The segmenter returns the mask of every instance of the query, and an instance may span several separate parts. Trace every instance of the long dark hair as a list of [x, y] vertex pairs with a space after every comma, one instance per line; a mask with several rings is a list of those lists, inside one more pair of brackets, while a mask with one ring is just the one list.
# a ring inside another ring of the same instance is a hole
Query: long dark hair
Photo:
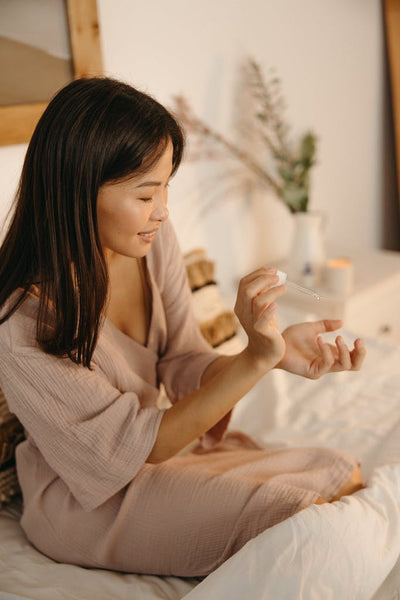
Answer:
[[38, 123], [28, 147], [17, 193], [14, 213], [0, 251], [0, 308], [16, 289], [22, 292], [0, 320], [0, 324], [8, 319], [21, 304], [36, 283], [39, 290], [39, 306], [37, 322], [37, 342], [46, 353], [68, 357], [76, 363], [89, 367], [96, 343], [108, 291], [108, 278], [105, 260], [98, 236], [96, 207], [99, 188], [103, 183], [146, 171], [158, 160], [170, 139], [173, 146], [173, 173], [178, 167], [182, 157], [184, 142], [181, 128], [172, 115], [154, 99], [124, 83], [108, 78], [89, 78], [75, 80], [59, 91], [49, 104]]

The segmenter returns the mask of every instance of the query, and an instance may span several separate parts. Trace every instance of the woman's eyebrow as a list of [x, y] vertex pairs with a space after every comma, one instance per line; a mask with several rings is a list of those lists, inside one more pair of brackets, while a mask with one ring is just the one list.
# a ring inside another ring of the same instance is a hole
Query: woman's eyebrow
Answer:
[[161, 182], [159, 181], [146, 181], [141, 183], [134, 187], [139, 188], [144, 187], [148, 187], [152, 186], [152, 187], [161, 185]]

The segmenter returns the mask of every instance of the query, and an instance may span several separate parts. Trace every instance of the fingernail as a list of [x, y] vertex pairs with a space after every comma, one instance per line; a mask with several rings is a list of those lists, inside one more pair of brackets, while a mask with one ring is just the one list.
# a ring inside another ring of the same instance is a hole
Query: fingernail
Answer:
[[266, 269], [266, 273], [271, 274], [272, 274], [276, 273], [276, 269], [272, 267]]

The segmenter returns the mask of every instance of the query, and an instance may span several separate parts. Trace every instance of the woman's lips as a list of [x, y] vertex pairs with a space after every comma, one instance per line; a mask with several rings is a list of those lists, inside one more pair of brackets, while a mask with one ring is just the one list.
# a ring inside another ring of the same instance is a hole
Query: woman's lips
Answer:
[[138, 235], [141, 239], [147, 243], [148, 243], [152, 242], [158, 230], [159, 229], [157, 229], [146, 232], [139, 232]]

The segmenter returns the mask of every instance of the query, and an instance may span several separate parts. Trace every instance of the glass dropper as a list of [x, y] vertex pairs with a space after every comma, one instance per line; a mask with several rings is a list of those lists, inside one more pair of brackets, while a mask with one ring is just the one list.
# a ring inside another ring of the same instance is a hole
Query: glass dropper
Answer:
[[276, 274], [279, 278], [279, 282], [275, 285], [280, 285], [284, 284], [296, 291], [310, 296], [319, 301], [321, 299], [320, 295], [313, 290], [309, 288], [304, 287], [287, 279], [287, 275], [284, 271], [276, 270]]

